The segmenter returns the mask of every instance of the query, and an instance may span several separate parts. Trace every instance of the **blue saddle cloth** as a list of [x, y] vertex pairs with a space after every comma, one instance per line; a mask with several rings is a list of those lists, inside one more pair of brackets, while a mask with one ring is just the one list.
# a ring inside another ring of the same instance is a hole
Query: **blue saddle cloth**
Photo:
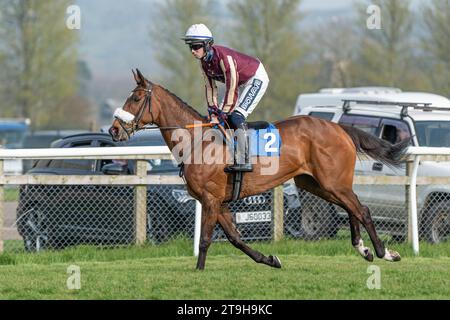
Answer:
[[[265, 121], [260, 121], [256, 122], [248, 122], [248, 129], [250, 148], [250, 156], [279, 157], [280, 155], [281, 143], [282, 143], [279, 131], [273, 124]], [[233, 141], [229, 141], [230, 145], [229, 146], [233, 151], [235, 142], [233, 139]], [[222, 135], [224, 144], [228, 144], [227, 143], [226, 137]], [[212, 127], [218, 130], [217, 126]]]
[[282, 143], [280, 135], [278, 129], [271, 123], [267, 123], [267, 126], [257, 126], [252, 128], [252, 124], [249, 124], [250, 152], [250, 156], [280, 157], [281, 142]]

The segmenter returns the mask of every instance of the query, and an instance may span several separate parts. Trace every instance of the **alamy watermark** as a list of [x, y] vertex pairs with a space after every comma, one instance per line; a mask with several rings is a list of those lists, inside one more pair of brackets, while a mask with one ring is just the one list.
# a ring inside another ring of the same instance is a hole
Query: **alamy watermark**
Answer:
[[369, 16], [366, 21], [366, 27], [370, 30], [379, 30], [382, 28], [381, 13], [381, 8], [377, 5], [369, 5], [366, 11], [366, 12]]
[[371, 290], [376, 289], [378, 290], [381, 289], [381, 270], [379, 266], [374, 265], [370, 265], [367, 269], [367, 273], [370, 274], [366, 282], [367, 288]]
[[81, 28], [81, 10], [79, 6], [77, 5], [71, 5], [66, 9], [66, 13], [68, 16], [66, 20], [66, 27], [70, 30], [80, 30]]
[[81, 270], [79, 266], [75, 265], [70, 265], [67, 269], [67, 274], [69, 274], [69, 275], [66, 282], [67, 288], [70, 290], [80, 290], [81, 288]]

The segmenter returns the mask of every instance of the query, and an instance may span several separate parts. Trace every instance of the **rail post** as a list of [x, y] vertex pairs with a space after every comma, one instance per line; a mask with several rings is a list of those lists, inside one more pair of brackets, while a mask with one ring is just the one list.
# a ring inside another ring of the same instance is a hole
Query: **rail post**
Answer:
[[417, 202], [417, 176], [420, 156], [416, 155], [414, 158], [414, 162], [408, 161], [407, 168], [407, 173], [410, 178], [409, 183], [408, 194], [406, 195], [408, 212], [408, 243], [412, 244], [413, 251], [415, 255], [419, 255], [419, 244], [418, 225]]
[[[143, 244], [146, 240], [147, 236], [146, 232], [147, 226], [147, 185], [139, 185], [135, 187], [135, 233], [136, 237], [135, 240], [137, 245]], [[147, 175], [147, 161], [142, 160], [138, 160], [136, 166], [136, 175], [144, 181]]]
[[410, 245], [412, 242], [412, 226], [410, 217], [411, 207], [410, 194], [411, 196], [411, 186], [410, 184], [411, 180], [411, 176], [413, 165], [413, 160], [409, 158], [406, 162], [406, 175], [409, 179], [409, 183], [405, 185], [405, 205], [407, 210], [408, 218], [408, 231], [407, 240]]
[[280, 185], [274, 189], [274, 226], [273, 230], [274, 234], [274, 241], [276, 242], [282, 240], [284, 236], [284, 221], [283, 213], [284, 215], [283, 204], [283, 185]]

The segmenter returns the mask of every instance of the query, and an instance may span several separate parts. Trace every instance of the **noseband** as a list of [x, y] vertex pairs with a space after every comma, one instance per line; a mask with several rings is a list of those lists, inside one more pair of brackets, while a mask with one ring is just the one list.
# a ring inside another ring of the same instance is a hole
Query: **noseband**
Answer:
[[148, 88], [136, 88], [131, 92], [134, 93], [140, 91], [144, 91], [145, 95], [144, 99], [139, 108], [138, 114], [130, 121], [126, 121], [116, 115], [115, 118], [119, 123], [120, 127], [127, 133], [128, 138], [135, 133], [140, 130], [144, 128], [139, 126], [139, 124], [144, 112], [147, 105], [148, 105], [150, 115], [152, 119], [150, 123], [151, 126], [154, 122], [154, 118], [152, 112], [151, 98], [152, 96], [152, 85], [150, 84]]

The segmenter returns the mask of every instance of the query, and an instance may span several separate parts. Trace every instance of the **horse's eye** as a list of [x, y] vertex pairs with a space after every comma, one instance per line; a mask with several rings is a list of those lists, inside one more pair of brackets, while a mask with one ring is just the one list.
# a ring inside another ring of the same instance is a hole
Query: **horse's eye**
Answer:
[[132, 97], [135, 102], [138, 102], [141, 98], [139, 96], [135, 95], [132, 96], [134, 97]]

